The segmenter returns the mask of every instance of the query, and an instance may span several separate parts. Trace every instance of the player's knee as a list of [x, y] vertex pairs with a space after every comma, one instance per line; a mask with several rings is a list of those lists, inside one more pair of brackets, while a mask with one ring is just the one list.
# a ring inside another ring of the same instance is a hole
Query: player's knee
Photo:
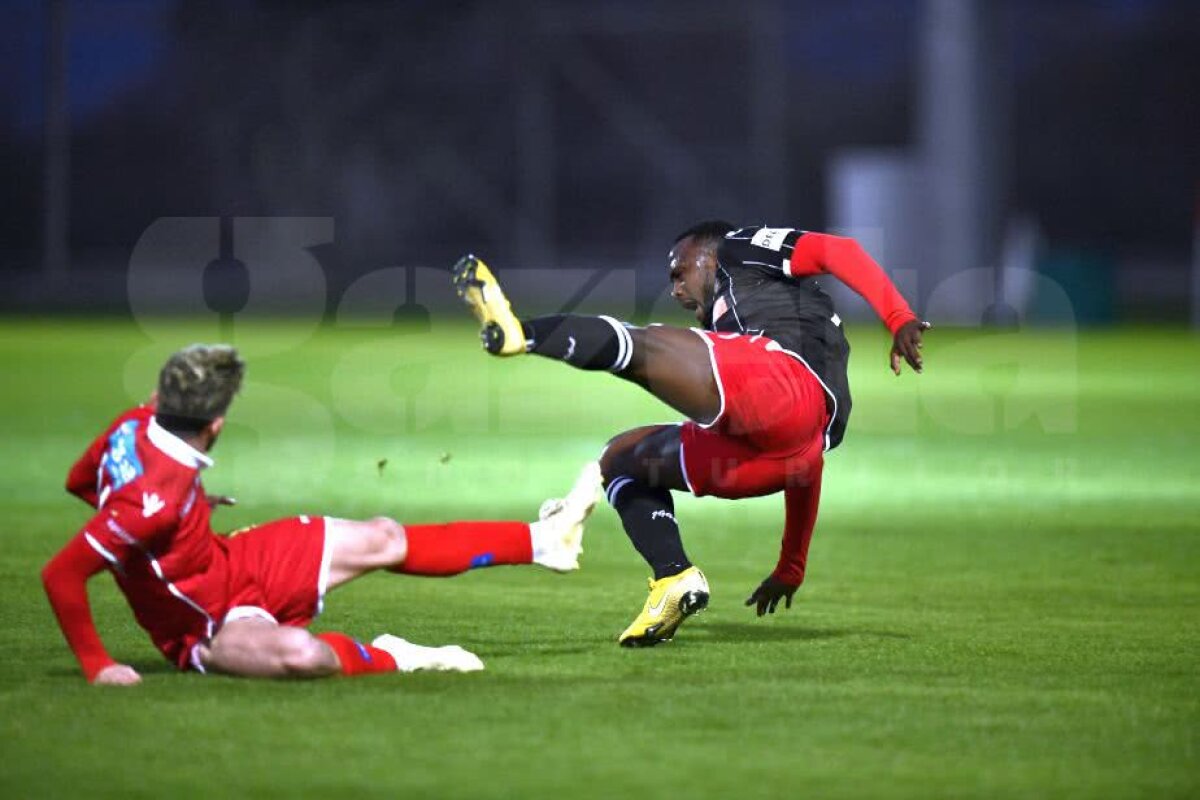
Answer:
[[629, 455], [630, 460], [639, 464], [656, 463], [663, 460], [663, 447], [656, 437], [648, 436], [637, 441], [630, 450]]
[[603, 482], [606, 489], [619, 478], [628, 477], [657, 486], [670, 459], [678, 459], [677, 451], [673, 450], [670, 431], [660, 427], [652, 429], [637, 429], [623, 433], [611, 439], [600, 457], [600, 463]]
[[403, 527], [396, 520], [383, 516], [379, 516], [369, 520], [369, 524], [377, 535], [381, 538], [393, 538], [403, 534]]
[[599, 461], [603, 484], [606, 489], [612, 481], [619, 477], [628, 473], [632, 464], [630, 456], [633, 449], [628, 440], [628, 434], [621, 434], [609, 440], [601, 454]]
[[286, 675], [296, 677], [318, 676], [328, 674], [337, 669], [336, 658], [325, 644], [302, 628], [284, 628], [279, 629], [277, 642], [279, 665]]
[[377, 556], [385, 563], [391, 563], [401, 561], [406, 553], [406, 539], [403, 526], [393, 519], [381, 516], [369, 520], [367, 548], [371, 554]]

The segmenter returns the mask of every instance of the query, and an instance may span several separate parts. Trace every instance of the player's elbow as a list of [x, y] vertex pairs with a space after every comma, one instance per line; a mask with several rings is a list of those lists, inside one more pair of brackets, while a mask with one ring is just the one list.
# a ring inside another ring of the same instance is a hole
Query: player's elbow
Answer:
[[830, 236], [830, 240], [827, 245], [828, 249], [832, 252], [844, 257], [846, 256], [855, 257], [862, 255], [866, 253], [865, 248], [861, 245], [857, 239], [847, 236]]
[[44, 565], [40, 573], [42, 585], [47, 595], [52, 597], [55, 586], [59, 583], [59, 571], [53, 559]]

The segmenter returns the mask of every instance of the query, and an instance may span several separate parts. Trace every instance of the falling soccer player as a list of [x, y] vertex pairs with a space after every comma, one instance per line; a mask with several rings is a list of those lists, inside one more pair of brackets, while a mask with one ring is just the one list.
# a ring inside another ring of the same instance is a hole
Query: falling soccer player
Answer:
[[788, 608], [805, 575], [807, 553], [817, 514], [825, 451], [837, 446], [844, 435], [851, 405], [846, 368], [850, 349], [830, 298], [820, 287], [817, 275], [836, 275], [867, 300], [892, 333], [891, 368], [899, 376], [903, 361], [920, 373], [922, 334], [930, 325], [919, 320], [880, 267], [853, 239], [786, 228], [744, 227], [714, 221], [697, 224], [677, 237], [668, 257], [672, 296], [695, 315], [702, 328], [635, 327], [605, 316], [556, 315], [518, 320], [490, 270], [475, 256], [465, 256], [454, 268], [455, 288], [481, 322], [484, 349], [497, 357], [533, 353], [586, 370], [606, 370], [641, 386], [690, 420], [684, 423], [635, 428], [611, 439], [600, 460], [606, 494], [633, 544], [654, 571], [643, 611], [618, 638], [623, 646], [647, 646], [671, 639], [680, 623], [709, 604], [709, 585], [685, 554], [675, 517], [671, 490], [734, 499], [784, 492], [785, 522], [778, 564], [745, 601], [762, 616], [784, 600]]
[[475, 568], [509, 564], [536, 564], [562, 573], [577, 569], [584, 523], [595, 502], [600, 484], [598, 465], [589, 463], [566, 499], [547, 502], [537, 522], [457, 522], [433, 525], [402, 525], [386, 517], [357, 521], [318, 516], [297, 516], [253, 527], [227, 537], [212, 532], [211, 508], [228, 500], [206, 494], [199, 474], [213, 463], [207, 454], [220, 435], [228, 409], [241, 384], [245, 366], [231, 346], [193, 345], [172, 355], [161, 371], [153, 401], [121, 414], [71, 468], [65, 487], [97, 510], [93, 518], [43, 569], [43, 582], [57, 620], [88, 681], [97, 685], [132, 685], [141, 682], [137, 671], [110, 658], [94, 627], [86, 589], [87, 580], [107, 567], [158, 650], [180, 669], [249, 677], [302, 678], [418, 670], [476, 671], [484, 668], [480, 658], [458, 646], [424, 647], [386, 633], [367, 645], [340, 633], [311, 634], [305, 627], [321, 612], [326, 592], [378, 569], [414, 575], [450, 576]]

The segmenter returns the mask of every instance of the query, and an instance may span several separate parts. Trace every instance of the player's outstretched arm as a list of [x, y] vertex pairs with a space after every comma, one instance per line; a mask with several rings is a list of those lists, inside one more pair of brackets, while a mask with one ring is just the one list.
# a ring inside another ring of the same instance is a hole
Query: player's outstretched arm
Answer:
[[819, 233], [806, 232], [798, 238], [789, 261], [791, 276], [798, 277], [826, 273], [834, 275], [853, 289], [869, 303], [894, 337], [891, 359], [892, 370], [899, 376], [901, 359], [917, 372], [921, 372], [923, 364], [920, 354], [922, 332], [929, 329], [929, 323], [920, 321], [898, 290], [880, 266], [854, 239]]
[[751, 594], [744, 603], [748, 606], [755, 606], [758, 617], [767, 613], [774, 613], [780, 601], [785, 601], [785, 608], [790, 608], [795, 593], [804, 580], [808, 550], [815, 524], [819, 502], [823, 464], [822, 459], [810, 465], [809, 474], [806, 480], [789, 485], [784, 491], [785, 505], [785, 522], [778, 561], [774, 570]]
[[91, 577], [105, 568], [105, 561], [86, 541], [83, 534], [78, 534], [43, 568], [42, 579], [44, 587], [63, 634], [78, 660], [87, 680], [96, 685], [132, 685], [140, 682], [140, 676], [130, 667], [116, 663], [108, 654], [95, 628], [85, 585]]

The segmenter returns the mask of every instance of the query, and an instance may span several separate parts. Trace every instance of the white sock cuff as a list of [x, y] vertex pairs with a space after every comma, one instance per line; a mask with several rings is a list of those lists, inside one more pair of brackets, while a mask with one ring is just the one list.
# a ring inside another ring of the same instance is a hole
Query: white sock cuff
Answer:
[[632, 358], [634, 348], [631, 335], [623, 323], [611, 317], [604, 315], [598, 317], [607, 322], [614, 330], [618, 338], [618, 354], [613, 364], [609, 367], [609, 371], [616, 373], [625, 370], [628, 366]]
[[622, 489], [633, 482], [633, 478], [626, 476], [617, 476], [609, 485], [606, 490], [606, 497], [611, 507], [615, 505], [616, 499]]

